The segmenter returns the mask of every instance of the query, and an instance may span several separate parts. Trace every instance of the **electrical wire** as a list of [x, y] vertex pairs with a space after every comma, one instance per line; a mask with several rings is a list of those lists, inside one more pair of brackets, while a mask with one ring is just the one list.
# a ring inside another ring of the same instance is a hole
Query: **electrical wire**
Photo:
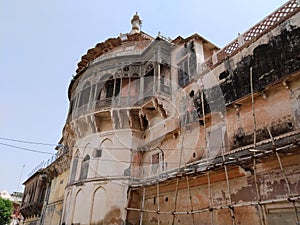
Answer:
[[24, 151], [28, 151], [36, 153], [44, 154], [55, 155], [54, 153], [45, 152], [45, 151], [36, 150], [28, 148], [26, 148], [22, 147], [9, 144], [3, 143], [0, 142], [0, 146], [1, 145], [14, 148], [19, 149]]
[[[0, 141], [0, 145], [1, 145], [18, 149], [26, 151], [34, 152], [35, 153], [48, 154], [53, 156], [57, 155], [55, 153], [51, 153], [43, 151], [33, 149], [29, 148], [26, 148], [14, 145], [2, 143]], [[131, 163], [133, 162], [122, 160], [110, 159], [96, 158], [92, 158], [89, 160], [99, 160], [103, 162], [110, 162], [127, 163]], [[152, 164], [151, 162], [143, 162], [143, 164], [153, 165]], [[173, 164], [176, 165], [179, 163], [177, 162], [169, 162], [169, 164]], [[80, 159], [84, 159], [84, 157], [80, 157], [82, 156], [76, 158]]]
[[[39, 145], [49, 146], [54, 147], [56, 147], [60, 144], [54, 144], [39, 142], [23, 140], [16, 139], [3, 137], [0, 137], [0, 140], [10, 141], [15, 142], [28, 144]], [[122, 147], [105, 147], [105, 149], [110, 150], [116, 151], [123, 150], [127, 150], [130, 148]], [[85, 146], [83, 147], [75, 145], [73, 146], [67, 146], [65, 147], [74, 148], [89, 148], [94, 149], [99, 148], [100, 144], [99, 146]], [[206, 147], [184, 147], [185, 150], [205, 150], [208, 148]], [[167, 151], [173, 151], [177, 149], [172, 148], [165, 148], [162, 150]], [[214, 148], [210, 146], [210, 150]], [[216, 148], [214, 149], [218, 149], [220, 148]], [[63, 144], [62, 146], [64, 146]]]
[[45, 143], [40, 142], [28, 141], [15, 139], [3, 137], [0, 137], [1, 140], [10, 141], [22, 143], [31, 144], [41, 145], [50, 146], [54, 147], [57, 146], [57, 145]]

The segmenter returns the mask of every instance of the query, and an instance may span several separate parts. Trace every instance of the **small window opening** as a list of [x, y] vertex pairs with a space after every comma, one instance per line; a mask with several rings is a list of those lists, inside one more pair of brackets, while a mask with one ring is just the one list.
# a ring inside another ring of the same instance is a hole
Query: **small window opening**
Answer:
[[100, 158], [102, 155], [102, 149], [95, 149], [94, 154], [95, 159], [96, 158]]
[[194, 96], [194, 90], [192, 90], [189, 95], [192, 99]]
[[159, 166], [159, 153], [155, 153], [157, 154], [152, 155], [152, 173], [157, 173]]
[[146, 116], [143, 115], [141, 116], [144, 129], [145, 131], [148, 127], [149, 123], [146, 117]]
[[78, 107], [80, 107], [88, 103], [89, 101], [89, 97], [91, 88], [88, 82], [84, 85], [82, 92], [81, 90], [81, 92], [79, 100]]
[[227, 70], [225, 71], [221, 73], [220, 72], [219, 79], [221, 80], [227, 78], [229, 75], [229, 71]]

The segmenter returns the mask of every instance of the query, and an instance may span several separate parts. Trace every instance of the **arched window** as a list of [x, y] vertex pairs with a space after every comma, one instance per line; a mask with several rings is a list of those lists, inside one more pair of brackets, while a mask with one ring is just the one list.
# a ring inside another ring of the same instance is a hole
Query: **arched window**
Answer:
[[82, 91], [81, 92], [79, 101], [78, 106], [79, 107], [80, 107], [87, 104], [89, 101], [89, 99], [91, 87], [89, 82], [86, 82], [84, 86]]
[[79, 152], [80, 151], [77, 151], [74, 157], [72, 167], [70, 179], [70, 183], [74, 182], [75, 181], [78, 164]]
[[106, 94], [106, 98], [110, 98], [113, 97], [114, 83], [114, 79], [110, 78], [105, 84]]
[[189, 70], [188, 58], [185, 60], [184, 60], [178, 64], [178, 85], [181, 87], [185, 87], [189, 82], [190, 81]]
[[88, 155], [86, 155], [82, 162], [80, 176], [80, 180], [86, 179], [88, 175], [89, 165], [90, 156]]
[[147, 94], [152, 94], [153, 90], [154, 72], [154, 68], [152, 64], [151, 64], [147, 66], [146, 70], [146, 74], [144, 76], [144, 92], [147, 97]]
[[114, 80], [112, 75], [108, 74], [105, 75], [100, 78], [99, 84], [98, 82], [97, 87], [97, 91], [96, 96], [97, 94], [97, 100], [101, 100], [107, 98], [111, 98], [113, 96], [114, 84]]
[[130, 93], [129, 91], [130, 96], [137, 96], [139, 95], [140, 85], [140, 76], [139, 78], [138, 74], [133, 74], [133, 75], [130, 79]]
[[164, 171], [164, 152], [161, 148], [157, 147], [155, 153], [151, 155], [151, 165], [152, 163], [151, 170], [152, 174], [156, 174], [161, 172]]
[[118, 97], [121, 89], [121, 79], [119, 78], [117, 78], [115, 82], [115, 97]]

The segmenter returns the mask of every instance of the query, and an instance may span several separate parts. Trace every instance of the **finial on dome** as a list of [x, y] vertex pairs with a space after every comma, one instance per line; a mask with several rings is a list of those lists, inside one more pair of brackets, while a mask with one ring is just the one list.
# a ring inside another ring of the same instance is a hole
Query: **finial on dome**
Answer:
[[132, 30], [131, 30], [130, 34], [140, 33], [140, 26], [142, 23], [142, 22], [137, 12], [136, 13], [133, 17], [131, 21], [132, 26]]

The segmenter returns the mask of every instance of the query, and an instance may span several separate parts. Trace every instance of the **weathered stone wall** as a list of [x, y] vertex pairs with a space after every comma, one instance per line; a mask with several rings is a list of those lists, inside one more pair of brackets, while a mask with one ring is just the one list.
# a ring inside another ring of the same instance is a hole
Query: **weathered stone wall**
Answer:
[[47, 195], [48, 199], [46, 199], [46, 201], [44, 205], [43, 220], [43, 224], [60, 224], [60, 222], [62, 214], [63, 205], [64, 191], [69, 179], [69, 170], [66, 170], [61, 174], [51, 180], [51, 186], [49, 192]]
[[[220, 169], [215, 171], [210, 171], [209, 178], [207, 173], [202, 175], [198, 174], [191, 175], [187, 178], [186, 176], [178, 177], [178, 186], [177, 179], [161, 182], [157, 185], [150, 186], [146, 186], [145, 193], [145, 201], [143, 217], [143, 224], [157, 224], [158, 218], [161, 225], [172, 224], [174, 219], [175, 224], [202, 224], [211, 224], [211, 217], [214, 224], [227, 225], [232, 223], [230, 211], [228, 206], [232, 204], [236, 224], [250, 225], [261, 224], [261, 217], [258, 203], [259, 197], [256, 191], [256, 185], [253, 172], [253, 166], [250, 162], [246, 170], [239, 166], [228, 167], [229, 186], [227, 185], [224, 169]], [[278, 161], [274, 156], [261, 161], [256, 166], [256, 171], [258, 179], [257, 185], [260, 191], [262, 205], [266, 213], [266, 219], [269, 224], [282, 224], [288, 222], [288, 224], [296, 224], [294, 202], [287, 200], [287, 189], [289, 184], [292, 196], [299, 196], [300, 156], [299, 147], [296, 154], [288, 156], [280, 155], [283, 157], [282, 164], [285, 172], [281, 171]], [[142, 208], [143, 188], [132, 190], [130, 198], [129, 208]], [[128, 224], [139, 224], [141, 212], [128, 210]], [[172, 212], [184, 212], [175, 216]], [[300, 207], [300, 204], [296, 202], [296, 207]], [[208, 185], [208, 179], [210, 179], [210, 188]], [[286, 175], [288, 178], [288, 184], [286, 182]]]
[[[194, 99], [199, 119], [195, 120], [185, 119], [193, 115], [193, 111], [186, 114], [180, 121], [182, 126], [179, 132], [179, 140], [166, 138], [161, 146], [165, 156], [165, 164], [174, 166], [164, 168], [173, 170], [153, 177], [152, 182], [137, 184], [131, 187], [130, 192], [127, 218], [128, 224], [158, 224], [250, 224], [295, 224], [299, 218], [299, 191], [300, 164], [299, 131], [300, 82], [299, 61], [300, 44], [299, 13], [288, 21], [282, 24], [245, 48], [239, 53], [208, 72], [197, 76], [204, 79], [204, 86], [205, 108], [202, 109], [201, 81], [196, 85], [192, 84], [184, 88], [185, 92], [176, 92], [176, 102], [179, 109], [186, 100], [187, 95]], [[213, 159], [206, 168], [199, 165], [210, 159], [211, 150], [216, 151]], [[148, 164], [151, 160], [151, 152], [142, 154], [147, 160]], [[214, 82], [206, 82], [205, 75], [214, 76]], [[211, 135], [218, 129], [222, 130], [221, 135]], [[200, 164], [186, 164], [196, 161]], [[168, 151], [170, 147], [174, 152]], [[189, 151], [191, 146], [194, 151]], [[215, 144], [220, 141], [220, 145]]]

